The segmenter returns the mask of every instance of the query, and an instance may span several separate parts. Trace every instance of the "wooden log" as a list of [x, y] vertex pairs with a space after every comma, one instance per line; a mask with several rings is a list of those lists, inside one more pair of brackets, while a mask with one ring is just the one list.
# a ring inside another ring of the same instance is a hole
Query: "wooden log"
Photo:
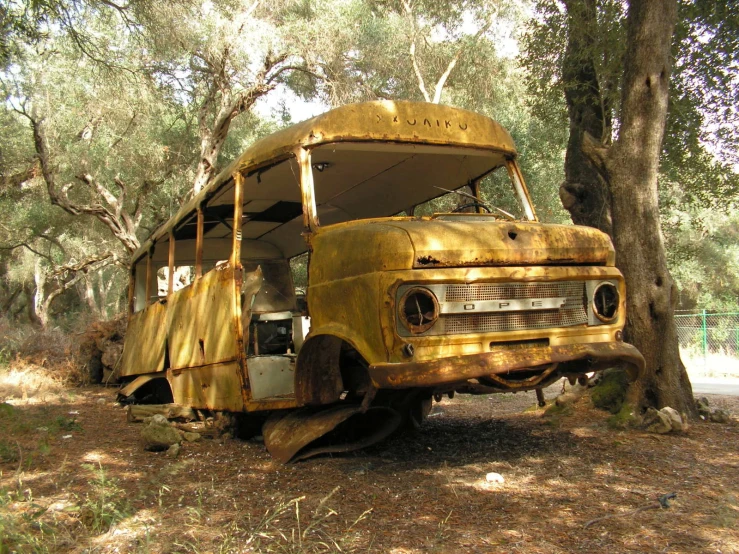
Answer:
[[192, 421], [196, 419], [196, 415], [191, 408], [175, 404], [143, 405], [136, 405], [132, 404], [127, 407], [127, 420], [130, 422], [142, 422], [155, 415], [160, 414], [169, 419], [183, 419], [187, 421]]
[[217, 438], [220, 434], [220, 430], [200, 424], [174, 423], [174, 427], [181, 431], [197, 433], [204, 437], [209, 438]]

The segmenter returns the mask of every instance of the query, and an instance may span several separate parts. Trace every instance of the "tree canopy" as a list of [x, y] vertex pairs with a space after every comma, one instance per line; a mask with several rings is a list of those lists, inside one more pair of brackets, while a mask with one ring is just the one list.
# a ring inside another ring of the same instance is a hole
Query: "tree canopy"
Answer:
[[[0, 116], [0, 204], [6, 217], [0, 229], [0, 259], [5, 312], [19, 317], [60, 318], [62, 313], [92, 313], [107, 317], [122, 307], [127, 257], [147, 235], [253, 140], [291, 122], [287, 103], [311, 102], [329, 106], [375, 98], [426, 100], [458, 105], [492, 116], [511, 131], [521, 153], [523, 167], [541, 217], [546, 221], [568, 221], [559, 196], [571, 212], [583, 193], [566, 186], [568, 141], [572, 139], [568, 110], [585, 114], [578, 102], [591, 106], [598, 139], [609, 145], [617, 138], [622, 124], [620, 105], [625, 44], [626, 4], [614, 0], [560, 1], [463, 0], [446, 2], [419, 0], [240, 1], [115, 2], [91, 0], [48, 0], [29, 2], [10, 0], [0, 8], [0, 84], [5, 100]], [[666, 131], [660, 159], [659, 194], [668, 261], [679, 285], [681, 306], [735, 305], [739, 283], [721, 266], [739, 266], [735, 228], [739, 184], [737, 172], [737, 8], [727, 0], [680, 0], [672, 48], [673, 66]], [[569, 86], [582, 76], [583, 60], [589, 60], [591, 90]], [[489, 182], [482, 191], [492, 203], [505, 202], [495, 182]]]

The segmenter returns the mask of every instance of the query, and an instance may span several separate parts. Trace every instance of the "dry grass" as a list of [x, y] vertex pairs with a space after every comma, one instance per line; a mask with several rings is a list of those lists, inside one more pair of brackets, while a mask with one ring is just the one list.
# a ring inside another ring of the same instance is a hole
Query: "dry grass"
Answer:
[[19, 324], [4, 318], [0, 318], [0, 342], [5, 361], [18, 357], [45, 366], [51, 366], [67, 360], [76, 348], [76, 338], [58, 328], [41, 329], [29, 324]]
[[[737, 486], [739, 424], [695, 423], [687, 434], [662, 436], [608, 428], [607, 418], [582, 399], [568, 413], [549, 417], [544, 410], [522, 411], [535, 404], [533, 394], [443, 400], [420, 432], [395, 437], [363, 452], [282, 466], [273, 462], [260, 442], [206, 440], [185, 444], [178, 459], [144, 451], [139, 441], [140, 426], [126, 423], [124, 411], [112, 402], [114, 391], [88, 387], [55, 402], [37, 403], [18, 401], [0, 411], [4, 440], [19, 454], [0, 460], [0, 533], [8, 550], [24, 552], [148, 553], [191, 552], [396, 552], [511, 552], [548, 554], [606, 552], [739, 553]], [[671, 508], [628, 514], [672, 491], [679, 493]], [[737, 413], [738, 400], [725, 398], [721, 406]], [[604, 515], [617, 515], [586, 528], [585, 522]], [[503, 483], [485, 479], [490, 471], [503, 475]]]
[[[36, 340], [51, 343], [51, 354], [22, 341], [13, 343], [25, 357], [0, 353], [0, 552], [141, 553], [197, 552], [354, 553], [490, 552], [551, 554], [604, 552], [739, 553], [739, 453], [739, 424], [695, 423], [687, 434], [662, 436], [611, 428], [607, 415], [593, 410], [586, 396], [565, 410], [536, 410], [534, 393], [485, 397], [462, 396], [436, 404], [428, 422], [416, 433], [396, 436], [366, 451], [283, 466], [273, 462], [260, 442], [206, 440], [184, 444], [178, 460], [142, 450], [139, 426], [127, 423], [123, 410], [113, 402], [114, 389], [68, 387], [79, 380], [80, 364], [62, 356], [70, 342], [53, 334]], [[634, 511], [671, 491], [679, 494], [670, 509]], [[739, 398], [709, 396], [712, 405], [739, 414]], [[585, 523], [600, 516], [613, 516], [585, 528]], [[485, 479], [492, 471], [504, 477], [502, 482]], [[560, 392], [559, 384], [546, 392], [550, 398]]]
[[20, 325], [9, 321], [5, 318], [0, 318], [0, 384], [0, 398], [26, 394], [29, 398], [43, 397], [50, 391], [58, 392], [62, 385], [72, 386], [86, 383], [87, 377], [85, 365], [89, 358], [80, 350], [79, 341], [81, 335], [71, 335], [58, 328], [42, 329], [28, 324]]
[[35, 366], [15, 362], [10, 366], [0, 370], [0, 401], [16, 399], [33, 402], [46, 402], [54, 400], [58, 395], [64, 391], [63, 380], [52, 376], [45, 369]]

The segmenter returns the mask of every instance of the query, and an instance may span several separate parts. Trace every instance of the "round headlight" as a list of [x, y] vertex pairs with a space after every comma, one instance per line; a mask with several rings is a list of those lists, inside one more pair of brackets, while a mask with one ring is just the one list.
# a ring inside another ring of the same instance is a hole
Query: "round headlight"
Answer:
[[411, 333], [418, 334], [422, 333], [430, 329], [439, 317], [439, 309], [438, 302], [434, 294], [428, 289], [421, 287], [415, 287], [408, 290], [401, 299], [399, 306], [399, 315], [402, 322], [408, 329]]
[[610, 322], [616, 318], [619, 307], [620, 297], [616, 285], [609, 282], [605, 282], [600, 284], [595, 288], [593, 296], [593, 310], [595, 314], [601, 321]]

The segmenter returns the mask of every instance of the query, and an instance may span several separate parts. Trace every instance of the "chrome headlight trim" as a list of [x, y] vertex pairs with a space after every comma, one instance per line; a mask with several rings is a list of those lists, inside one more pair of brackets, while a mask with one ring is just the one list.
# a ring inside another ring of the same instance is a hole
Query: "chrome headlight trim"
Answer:
[[400, 321], [412, 334], [417, 335], [424, 333], [428, 330], [435, 324], [439, 317], [440, 310], [438, 300], [435, 294], [428, 288], [421, 286], [413, 286], [404, 292], [398, 304], [398, 316]]
[[620, 308], [620, 295], [617, 284], [610, 281], [598, 282], [593, 291], [591, 298], [591, 305], [593, 314], [603, 323], [612, 323], [617, 320]]

